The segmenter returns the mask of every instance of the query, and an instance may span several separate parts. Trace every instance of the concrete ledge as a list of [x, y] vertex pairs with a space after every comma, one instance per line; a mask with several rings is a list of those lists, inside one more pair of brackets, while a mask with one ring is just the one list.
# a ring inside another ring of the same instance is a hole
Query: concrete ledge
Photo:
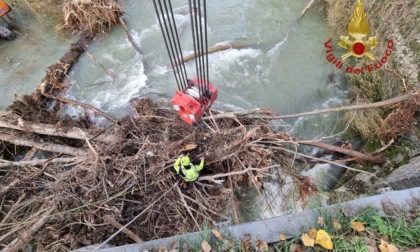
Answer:
[[[332, 213], [341, 209], [344, 207], [349, 214], [354, 214], [367, 207], [372, 207], [381, 210], [384, 203], [389, 202], [403, 209], [408, 209], [410, 206], [410, 201], [414, 198], [420, 198], [420, 187], [399, 191], [393, 191], [370, 197], [355, 200], [335, 205], [325, 207], [313, 210], [300, 212], [282, 216], [251, 222], [245, 223], [238, 225], [219, 227], [219, 229], [237, 239], [242, 240], [245, 235], [250, 235], [254, 243], [258, 238], [269, 243], [279, 241], [279, 233], [284, 233], [287, 239], [301, 234], [302, 230], [311, 226], [316, 223], [319, 212], [328, 211]], [[185, 243], [186, 242], [199, 243], [201, 232], [193, 233], [156, 240], [135, 244], [117, 247], [98, 249], [97, 252], [137, 252], [147, 250], [151, 250], [159, 248], [163, 246], [169, 248], [173, 242]], [[94, 246], [89, 248], [84, 248], [75, 250], [79, 252], [90, 252], [94, 250]]]

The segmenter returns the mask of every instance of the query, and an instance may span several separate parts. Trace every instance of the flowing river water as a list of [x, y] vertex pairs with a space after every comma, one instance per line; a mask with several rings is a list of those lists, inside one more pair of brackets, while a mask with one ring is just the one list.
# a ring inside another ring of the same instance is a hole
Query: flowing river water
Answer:
[[[335, 106], [341, 103], [344, 93], [341, 81], [335, 78], [334, 67], [325, 60], [324, 43], [327, 39], [324, 29], [324, 22], [316, 7], [311, 8], [285, 39], [284, 35], [307, 4], [307, 0], [243, 0], [213, 1], [208, 1], [208, 26], [209, 46], [228, 41], [253, 41], [255, 45], [242, 49], [235, 49], [214, 53], [209, 56], [210, 80], [218, 90], [218, 100], [213, 106], [224, 109], [250, 109], [260, 107], [269, 107], [281, 114], [288, 114]], [[129, 102], [132, 98], [149, 95], [171, 97], [176, 89], [176, 84], [172, 71], [166, 68], [169, 60], [154, 11], [152, 0], [129, 0], [125, 2], [126, 13], [124, 17], [132, 35], [144, 53], [144, 60], [132, 47], [122, 27], [116, 27], [110, 32], [99, 36], [89, 47], [88, 51], [115, 76], [113, 80], [85, 54], [80, 59], [70, 72], [69, 79], [71, 86], [66, 97], [91, 104], [117, 117], [122, 117], [131, 111]], [[37, 87], [45, 73], [45, 68], [59, 59], [77, 37], [73, 36], [65, 38], [58, 37], [53, 29], [46, 27], [29, 12], [16, 10], [15, 15], [22, 28], [15, 41], [0, 41], [0, 109], [4, 110], [11, 102], [16, 94], [29, 94]], [[261, 198], [257, 192], [247, 193], [240, 208], [244, 220], [256, 219], [280, 214], [301, 209], [300, 205], [296, 204], [296, 191], [292, 188], [279, 190], [277, 178], [266, 184], [266, 196]], [[315, 139], [333, 135], [340, 131], [337, 116], [317, 116], [282, 122], [274, 121], [272, 125], [300, 137]], [[184, 56], [191, 53], [193, 49], [191, 38], [189, 15], [185, 12], [187, 0], [174, 0], [173, 3]], [[195, 77], [194, 61], [186, 64], [188, 76]], [[83, 112], [70, 107], [64, 112], [74, 114]], [[292, 182], [284, 177], [283, 184]]]

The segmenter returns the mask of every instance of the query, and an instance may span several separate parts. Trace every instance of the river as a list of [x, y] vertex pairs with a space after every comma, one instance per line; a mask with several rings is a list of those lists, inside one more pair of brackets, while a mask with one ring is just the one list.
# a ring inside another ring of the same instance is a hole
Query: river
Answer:
[[[244, 49], [233, 49], [209, 55], [210, 81], [218, 90], [218, 99], [214, 106], [218, 108], [231, 109], [250, 109], [258, 107], [266, 107], [274, 109], [280, 114], [296, 113], [341, 104], [344, 95], [340, 82], [332, 83], [331, 77], [335, 70], [325, 59], [324, 42], [327, 38], [324, 29], [324, 22], [316, 7], [312, 7], [291, 33], [285, 39], [284, 34], [295, 21], [308, 2], [303, 0], [232, 0], [228, 1], [208, 1], [208, 26], [209, 46], [228, 41], [256, 41], [255, 45]], [[172, 71], [166, 67], [169, 61], [153, 8], [152, 0], [128, 0], [125, 4], [125, 20], [134, 38], [144, 52], [144, 60], [147, 64], [147, 70], [143, 64], [141, 56], [132, 47], [122, 27], [116, 27], [111, 32], [100, 35], [89, 47], [88, 51], [114, 74], [114, 79], [109, 76], [85, 54], [70, 72], [68, 81], [71, 85], [66, 97], [91, 104], [117, 117], [122, 117], [131, 111], [129, 100], [139, 96], [156, 95], [170, 97], [175, 93], [176, 85]], [[4, 110], [11, 102], [15, 95], [29, 94], [37, 87], [45, 73], [45, 68], [53, 63], [61, 57], [77, 37], [73, 35], [65, 38], [59, 37], [50, 27], [46, 27], [36, 18], [28, 12], [16, 10], [16, 17], [23, 27], [15, 41], [0, 41], [0, 109]], [[296, 136], [315, 139], [336, 134], [340, 129], [337, 116], [318, 116], [286, 121], [292, 127], [285, 127], [283, 122], [274, 122], [273, 126], [288, 131]], [[180, 37], [184, 56], [192, 52], [193, 48], [189, 26], [189, 16], [183, 13], [187, 0], [176, 0], [172, 2], [175, 9], [177, 23], [182, 31]], [[287, 205], [281, 196], [271, 196], [270, 205], [279, 205], [276, 211], [260, 210], [265, 214], [259, 215], [266, 217], [300, 209], [294, 205], [294, 195]], [[186, 64], [188, 75], [194, 77], [194, 61]], [[64, 112], [76, 115], [82, 111], [69, 107]], [[252, 214], [244, 219], [257, 219], [259, 214]], [[278, 188], [274, 181], [269, 187]]]

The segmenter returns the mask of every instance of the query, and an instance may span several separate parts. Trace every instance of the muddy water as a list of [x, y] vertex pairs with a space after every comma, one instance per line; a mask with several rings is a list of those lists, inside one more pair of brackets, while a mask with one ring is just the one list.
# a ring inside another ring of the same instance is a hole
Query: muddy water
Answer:
[[[335, 70], [326, 60], [323, 45], [326, 38], [323, 28], [323, 22], [316, 8], [312, 8], [290, 34], [285, 39], [284, 34], [300, 14], [308, 1], [272, 0], [231, 0], [229, 1], [208, 1], [208, 25], [209, 45], [230, 41], [254, 41], [254, 46], [244, 49], [236, 49], [215, 53], [209, 56], [210, 72], [210, 81], [218, 88], [219, 98], [214, 106], [235, 109], [249, 109], [257, 107], [270, 107], [282, 114], [294, 113], [340, 104], [342, 95], [340, 80], [332, 85], [329, 75]], [[144, 59], [133, 49], [121, 27], [101, 36], [92, 43], [88, 51], [113, 74], [114, 78], [110, 77], [86, 55], [82, 56], [69, 75], [70, 88], [67, 93], [67, 97], [92, 104], [117, 117], [121, 117], [130, 112], [129, 100], [137, 96], [150, 95], [171, 97], [176, 89], [175, 80], [171, 71], [165, 67], [169, 62], [151, 1], [147, 0], [127, 0], [125, 20], [133, 36], [144, 52]], [[44, 69], [61, 57], [69, 46], [71, 39], [59, 39], [53, 31], [44, 27], [29, 14], [19, 13], [19, 22], [28, 28], [18, 34], [18, 39], [12, 42], [0, 41], [0, 108], [4, 110], [13, 98], [14, 94], [28, 94], [38, 85], [44, 74]], [[300, 209], [295, 203], [296, 189], [283, 187], [287, 192], [279, 192], [278, 177], [266, 185], [273, 193], [267, 193], [258, 201], [260, 193], [256, 192], [245, 198], [243, 208], [245, 219], [256, 219]], [[292, 127], [285, 128], [298, 136], [312, 139], [332, 135], [340, 130], [336, 123], [337, 117], [323, 116], [287, 121]], [[189, 18], [185, 11], [187, 0], [173, 0], [184, 56], [193, 51]], [[193, 61], [186, 64], [188, 77], [195, 77], [195, 69]], [[66, 113], [76, 114], [83, 111], [68, 107]], [[284, 122], [275, 122], [273, 126], [283, 129]], [[256, 211], [251, 209], [256, 203], [262, 207]], [[281, 176], [284, 184], [290, 184], [285, 177]], [[143, 59], [147, 66], [143, 66]]]

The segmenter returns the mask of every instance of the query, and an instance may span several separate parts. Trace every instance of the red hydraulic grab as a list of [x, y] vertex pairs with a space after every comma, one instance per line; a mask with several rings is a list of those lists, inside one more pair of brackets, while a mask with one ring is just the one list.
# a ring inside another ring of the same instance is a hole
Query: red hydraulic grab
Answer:
[[177, 90], [175, 95], [172, 100], [173, 106], [183, 120], [189, 124], [197, 123], [200, 119], [204, 113], [213, 103], [217, 98], [217, 91], [215, 87], [205, 80], [202, 80], [202, 83], [208, 83], [208, 95], [203, 94], [201, 97], [203, 103], [200, 103], [199, 84], [198, 78], [194, 78], [189, 84], [188, 88], [182, 91]]

